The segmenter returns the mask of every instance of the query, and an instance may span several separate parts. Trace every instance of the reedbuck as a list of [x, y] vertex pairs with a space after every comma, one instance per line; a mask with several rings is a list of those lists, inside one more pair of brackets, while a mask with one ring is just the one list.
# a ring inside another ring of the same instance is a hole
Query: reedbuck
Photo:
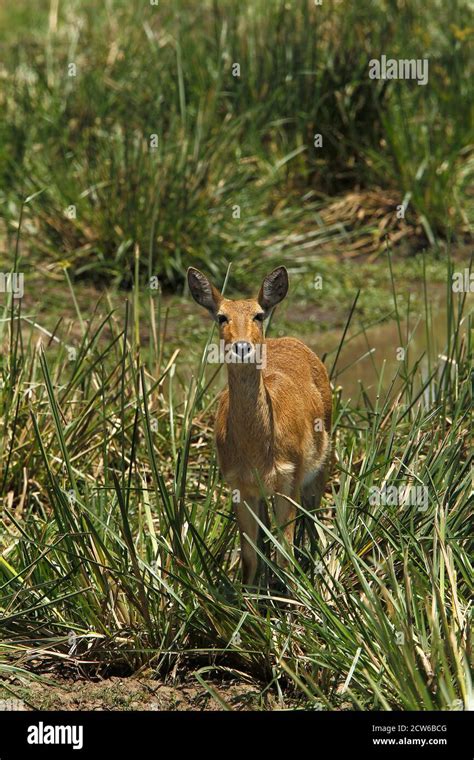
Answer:
[[[266, 497], [273, 497], [275, 517], [291, 549], [293, 544], [296, 510], [292, 501], [301, 498], [303, 506], [313, 509], [318, 507], [324, 490], [330, 463], [331, 391], [326, 369], [318, 357], [302, 342], [293, 338], [265, 339], [263, 324], [273, 308], [286, 296], [288, 289], [288, 274], [285, 267], [279, 266], [264, 279], [256, 299], [232, 300], [223, 297], [202, 272], [194, 268], [188, 269], [188, 282], [191, 294], [198, 304], [207, 309], [219, 326], [221, 345], [227, 358], [228, 384], [221, 396], [215, 423], [215, 434], [219, 464], [223, 475], [237, 496], [234, 505], [241, 541], [242, 580], [245, 585], [253, 584], [257, 569], [257, 554], [254, 547], [257, 543], [259, 528], [255, 515], [265, 524], [266, 520]], [[285, 566], [285, 559], [279, 551], [278, 561], [280, 566]]]

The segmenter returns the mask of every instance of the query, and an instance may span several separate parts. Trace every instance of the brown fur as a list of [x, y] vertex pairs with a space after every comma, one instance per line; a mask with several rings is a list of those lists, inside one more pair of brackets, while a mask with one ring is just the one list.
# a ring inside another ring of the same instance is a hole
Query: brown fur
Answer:
[[[295, 501], [301, 496], [306, 505], [318, 507], [328, 474], [330, 454], [331, 392], [326, 369], [317, 356], [302, 342], [293, 338], [265, 339], [262, 322], [256, 321], [256, 315], [267, 312], [287, 294], [287, 272], [281, 267], [266, 278], [256, 300], [232, 300], [224, 298], [198, 270], [190, 270], [189, 281], [192, 294], [217, 319], [228, 318], [220, 327], [220, 337], [227, 347], [237, 341], [246, 341], [254, 345], [266, 344], [266, 365], [261, 369], [254, 363], [228, 363], [228, 385], [221, 396], [215, 423], [215, 435], [219, 462], [223, 476], [240, 498], [234, 505], [240, 532], [243, 583], [253, 583], [257, 568], [257, 556], [252, 544], [257, 545], [258, 525], [254, 515], [265, 521], [261, 510], [262, 488], [265, 496], [275, 496], [274, 503], [276, 518], [291, 548], [294, 534], [295, 507], [285, 496]], [[282, 554], [278, 561], [284, 566], [285, 560]]]

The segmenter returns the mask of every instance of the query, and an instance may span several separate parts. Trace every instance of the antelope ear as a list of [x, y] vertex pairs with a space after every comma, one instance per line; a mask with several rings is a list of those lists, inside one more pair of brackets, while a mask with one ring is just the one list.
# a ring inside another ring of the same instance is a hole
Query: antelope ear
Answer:
[[289, 283], [288, 272], [284, 266], [280, 266], [274, 270], [268, 275], [264, 279], [258, 295], [257, 299], [261, 307], [266, 311], [270, 310], [284, 299], [288, 291]]
[[188, 285], [192, 296], [197, 303], [208, 310], [214, 319], [222, 299], [221, 293], [215, 288], [204, 274], [199, 270], [193, 267], [189, 267], [187, 273]]

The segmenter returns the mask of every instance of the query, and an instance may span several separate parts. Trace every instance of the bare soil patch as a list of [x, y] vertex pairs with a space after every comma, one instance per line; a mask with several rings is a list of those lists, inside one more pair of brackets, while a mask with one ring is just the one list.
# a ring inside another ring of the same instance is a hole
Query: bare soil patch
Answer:
[[54, 711], [64, 710], [69, 711], [94, 710], [101, 711], [214, 711], [226, 709], [241, 711], [260, 709], [270, 710], [290, 707], [288, 703], [281, 705], [273, 694], [267, 694], [264, 698], [257, 684], [242, 682], [234, 680], [207, 681], [209, 685], [207, 689], [192, 678], [181, 683], [173, 684], [147, 678], [125, 677], [112, 677], [99, 681], [61, 679], [57, 678], [47, 683], [36, 681], [12, 686], [6, 689], [0, 685], [0, 698], [7, 709], [41, 710]]

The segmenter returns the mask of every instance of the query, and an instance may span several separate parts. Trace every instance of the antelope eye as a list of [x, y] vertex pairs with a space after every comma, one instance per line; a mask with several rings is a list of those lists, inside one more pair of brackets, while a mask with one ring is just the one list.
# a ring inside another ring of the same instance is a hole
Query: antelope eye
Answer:
[[265, 313], [264, 312], [260, 312], [262, 313], [259, 313], [254, 316], [254, 320], [261, 322], [263, 322], [265, 317]]
[[228, 317], [222, 314], [218, 314], [217, 316], [217, 320], [220, 325], [222, 325], [228, 322]]

